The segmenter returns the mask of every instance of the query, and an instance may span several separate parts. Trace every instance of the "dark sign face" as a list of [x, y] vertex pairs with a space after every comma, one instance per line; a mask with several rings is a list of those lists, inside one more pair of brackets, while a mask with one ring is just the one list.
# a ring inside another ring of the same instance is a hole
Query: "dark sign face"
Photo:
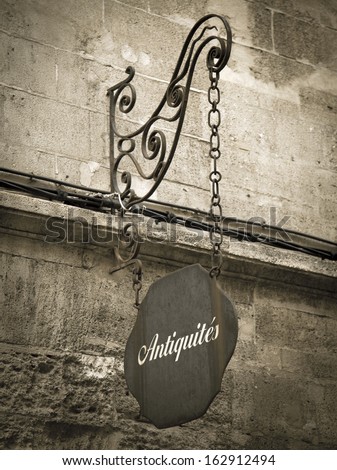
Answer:
[[233, 306], [220, 287], [215, 278], [210, 277], [208, 271], [197, 264], [179, 270], [159, 280], [152, 285], [140, 307], [138, 318], [127, 343], [125, 355], [125, 374], [128, 387], [139, 403], [141, 413], [159, 428], [163, 428], [178, 425], [197, 418], [203, 415], [220, 389], [224, 371], [235, 349], [238, 330], [236, 314]]

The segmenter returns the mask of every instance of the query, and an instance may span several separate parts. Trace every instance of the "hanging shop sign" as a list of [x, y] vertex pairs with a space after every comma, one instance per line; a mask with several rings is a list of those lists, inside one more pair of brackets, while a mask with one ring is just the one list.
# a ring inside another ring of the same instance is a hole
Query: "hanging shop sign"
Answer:
[[[221, 95], [219, 86], [220, 74], [229, 60], [232, 41], [231, 29], [226, 19], [221, 15], [209, 14], [199, 20], [188, 34], [169, 84], [160, 102], [146, 123], [129, 133], [120, 128], [120, 124], [133, 109], [136, 104], [136, 91], [133, 81], [136, 72], [131, 66], [126, 69], [126, 78], [107, 90], [110, 97], [110, 140], [111, 184], [114, 196], [118, 198], [122, 215], [150, 199], [166, 175], [175, 154], [184, 121], [193, 76], [199, 57], [205, 58], [209, 81], [207, 95], [209, 107], [208, 113], [210, 174], [211, 190], [208, 228], [212, 250], [211, 255], [211, 271], [207, 271], [198, 264], [183, 268], [155, 282], [149, 289], [143, 301], [139, 302], [142, 274], [141, 264], [138, 259], [134, 269], [133, 287], [136, 293], [135, 307], [140, 311], [126, 346], [125, 357], [125, 375], [129, 389], [139, 402], [141, 415], [147, 418], [159, 428], [163, 428], [182, 424], [202, 416], [220, 389], [225, 368], [234, 352], [238, 330], [236, 315], [233, 306], [218, 283], [222, 262], [223, 221], [220, 188], [221, 175], [218, 162], [221, 155], [219, 127], [221, 123], [220, 102]], [[137, 242], [137, 230], [131, 230], [133, 223], [122, 234], [122, 242], [131, 247], [133, 242]], [[121, 257], [119, 251], [115, 249], [115, 257], [119, 265], [110, 272], [114, 272], [133, 263], [136, 252], [128, 259]], [[175, 133], [165, 131], [168, 122], [177, 127]], [[180, 223], [175, 217], [171, 222]]]
[[127, 343], [125, 354], [125, 374], [128, 387], [139, 403], [141, 415], [147, 418], [160, 429], [182, 424], [202, 416], [220, 390], [222, 378], [226, 367], [235, 349], [238, 331], [237, 320], [234, 307], [221, 288], [215, 277], [210, 277], [209, 272], [196, 263], [166, 276], [153, 284], [140, 305], [138, 317]]

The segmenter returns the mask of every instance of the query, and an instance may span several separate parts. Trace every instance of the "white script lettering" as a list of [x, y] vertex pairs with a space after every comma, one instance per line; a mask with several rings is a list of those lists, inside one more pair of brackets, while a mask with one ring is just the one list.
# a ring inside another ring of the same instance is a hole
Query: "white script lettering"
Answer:
[[157, 332], [153, 337], [149, 345], [143, 345], [138, 352], [138, 363], [140, 366], [144, 365], [147, 360], [149, 361], [175, 354], [175, 363], [179, 360], [182, 351], [196, 347], [204, 343], [208, 343], [217, 339], [219, 335], [219, 324], [212, 326], [215, 320], [214, 316], [208, 328], [205, 322], [202, 326], [199, 322], [197, 325], [197, 331], [188, 335], [176, 338], [176, 331], [169, 335], [166, 341], [158, 345], [159, 335]]

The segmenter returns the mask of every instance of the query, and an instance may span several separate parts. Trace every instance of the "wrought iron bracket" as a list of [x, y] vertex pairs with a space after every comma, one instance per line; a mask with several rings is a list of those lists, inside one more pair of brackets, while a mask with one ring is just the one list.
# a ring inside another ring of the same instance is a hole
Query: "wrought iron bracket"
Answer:
[[[135, 70], [132, 66], [126, 69], [127, 78], [108, 89], [110, 100], [110, 155], [111, 177], [111, 191], [120, 195], [123, 207], [127, 209], [138, 203], [145, 201], [153, 194], [163, 179], [171, 163], [176, 151], [184, 120], [193, 76], [198, 58], [208, 45], [206, 63], [209, 73], [218, 74], [226, 65], [230, 56], [232, 40], [231, 30], [227, 21], [223, 16], [215, 14], [209, 14], [200, 19], [191, 30], [184, 44], [170, 82], [164, 95], [159, 104], [147, 122], [131, 133], [123, 133], [117, 123], [117, 115], [122, 118], [132, 111], [136, 103], [136, 91], [132, 81], [135, 75]], [[134, 174], [144, 180], [152, 181], [151, 187], [142, 194], [136, 194], [133, 183]], [[160, 124], [176, 122], [176, 129], [173, 139], [169, 142]], [[144, 169], [144, 164], [149, 161], [153, 164], [152, 168], [148, 173]]]

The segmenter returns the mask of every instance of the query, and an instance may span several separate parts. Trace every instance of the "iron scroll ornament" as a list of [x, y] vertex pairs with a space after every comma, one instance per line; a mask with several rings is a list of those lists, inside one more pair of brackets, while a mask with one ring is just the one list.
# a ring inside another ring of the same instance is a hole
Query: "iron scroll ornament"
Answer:
[[[184, 44], [167, 90], [156, 109], [146, 123], [142, 125], [136, 130], [128, 134], [121, 132], [117, 125], [117, 110], [123, 116], [131, 112], [136, 103], [136, 90], [132, 83], [136, 70], [131, 66], [126, 69], [127, 78], [109, 89], [108, 94], [110, 98], [110, 151], [111, 183], [112, 191], [117, 194], [124, 209], [146, 200], [153, 194], [163, 179], [173, 159], [179, 140], [185, 116], [194, 71], [199, 57], [206, 46], [210, 46], [207, 56], [206, 64], [210, 74], [219, 73], [226, 65], [230, 56], [232, 41], [231, 29], [227, 21], [223, 16], [215, 14], [209, 14], [200, 19], [193, 27], [188, 35]], [[152, 180], [152, 184], [145, 194], [136, 195], [133, 185], [131, 169], [137, 173], [142, 180]], [[177, 122], [173, 140], [169, 144], [164, 131], [159, 128], [160, 121], [168, 123]], [[142, 167], [142, 158], [144, 162], [149, 161], [154, 162], [151, 171], [146, 173]], [[220, 36], [219, 26], [209, 24], [210, 20], [220, 23], [226, 34], [226, 39]], [[127, 161], [132, 164], [130, 170], [128, 164], [126, 169], [122, 168]]]

